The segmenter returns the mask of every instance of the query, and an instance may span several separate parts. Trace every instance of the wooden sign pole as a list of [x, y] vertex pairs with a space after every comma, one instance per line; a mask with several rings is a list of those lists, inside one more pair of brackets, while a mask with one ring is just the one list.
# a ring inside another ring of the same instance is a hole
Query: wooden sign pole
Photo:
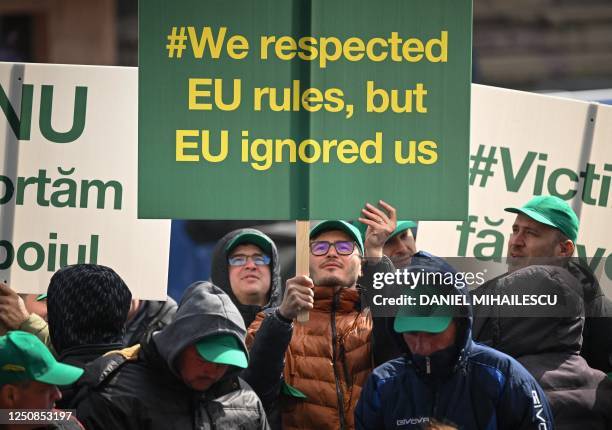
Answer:
[[[309, 256], [310, 252], [309, 247], [309, 221], [302, 221], [298, 220], [296, 223], [296, 276], [309, 276]], [[303, 324], [309, 321], [309, 311], [300, 311], [297, 317], [297, 321]]]

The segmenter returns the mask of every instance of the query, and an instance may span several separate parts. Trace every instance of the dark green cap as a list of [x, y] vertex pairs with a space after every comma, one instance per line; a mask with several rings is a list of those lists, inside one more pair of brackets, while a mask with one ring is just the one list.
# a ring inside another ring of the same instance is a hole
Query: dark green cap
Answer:
[[196, 348], [199, 354], [206, 360], [213, 363], [227, 365], [232, 365], [241, 368], [248, 368], [248, 360], [246, 352], [243, 349], [241, 344], [235, 336], [228, 334], [220, 335], [210, 336], [203, 339], [196, 343]]
[[566, 236], [574, 242], [576, 242], [579, 226], [579, 220], [572, 208], [563, 200], [554, 196], [535, 196], [521, 208], [504, 208], [507, 212], [524, 214], [536, 221], [560, 230]]
[[266, 255], [271, 256], [272, 252], [272, 240], [268, 236], [263, 233], [256, 230], [248, 230], [244, 232], [237, 235], [230, 241], [226, 247], [226, 251], [228, 254], [235, 248], [239, 245], [244, 244], [252, 244], [258, 246]]
[[0, 336], [0, 385], [31, 380], [52, 385], [69, 385], [77, 381], [83, 373], [83, 369], [73, 366], [57, 362], [49, 350], [37, 337], [32, 334], [21, 331], [11, 331], [4, 336]]
[[319, 235], [324, 232], [334, 230], [339, 230], [344, 232], [352, 238], [357, 244], [359, 248], [362, 256], [364, 253], [364, 247], [362, 237], [358, 229], [353, 225], [345, 221], [341, 220], [326, 220], [321, 222], [311, 229], [309, 236], [311, 240]]

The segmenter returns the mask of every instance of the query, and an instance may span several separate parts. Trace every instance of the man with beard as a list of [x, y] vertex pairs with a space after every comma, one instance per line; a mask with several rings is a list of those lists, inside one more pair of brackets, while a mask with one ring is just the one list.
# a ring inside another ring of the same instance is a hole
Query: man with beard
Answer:
[[[508, 243], [508, 268], [510, 273], [538, 265], [553, 265], [566, 268], [573, 276], [581, 287], [586, 317], [583, 333], [582, 355], [591, 367], [607, 372], [612, 371], [612, 303], [605, 295], [590, 269], [571, 257], [575, 250], [579, 227], [579, 220], [572, 208], [562, 199], [552, 196], [536, 196], [520, 208], [506, 208], [506, 211], [517, 214]], [[497, 330], [483, 319], [479, 318], [475, 321], [474, 338], [482, 342], [489, 342], [492, 332]], [[477, 290], [477, 294], [486, 294], [496, 288], [497, 284], [505, 282], [507, 274], [485, 284]]]
[[[266, 313], [260, 313], [249, 329], [248, 344], [263, 337], [279, 340], [284, 338], [287, 345], [284, 355], [274, 356], [264, 349], [251, 349], [251, 354], [267, 357], [270, 366], [276, 366], [279, 379], [270, 381], [270, 393], [281, 395], [280, 408], [282, 416], [282, 426], [285, 430], [301, 428], [332, 429], [354, 429], [354, 409], [362, 387], [372, 368], [372, 337], [373, 321], [368, 308], [362, 308], [357, 280], [363, 273], [368, 280], [369, 273], [394, 270], [392, 263], [382, 253], [383, 244], [396, 227], [396, 209], [381, 201], [382, 210], [369, 204], [364, 208], [362, 222], [368, 226], [365, 245], [357, 228], [345, 221], [335, 220], [323, 221], [310, 231], [310, 276], [297, 276], [288, 280], [282, 303], [279, 307]], [[301, 310], [309, 310], [309, 323], [292, 326], [292, 321]], [[362, 264], [364, 255], [368, 259]]]

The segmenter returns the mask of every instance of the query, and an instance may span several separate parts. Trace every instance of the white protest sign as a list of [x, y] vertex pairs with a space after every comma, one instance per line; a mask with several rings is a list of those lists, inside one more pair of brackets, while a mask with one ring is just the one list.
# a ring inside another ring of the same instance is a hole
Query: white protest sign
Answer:
[[75, 263], [96, 263], [111, 267], [124, 279], [135, 297], [150, 299], [166, 298], [170, 228], [169, 220], [137, 220], [138, 76], [136, 68], [0, 63], [0, 234], [0, 281], [6, 281], [19, 292], [45, 292], [51, 276], [58, 268]]
[[419, 224], [418, 248], [443, 257], [472, 256], [487, 260], [499, 261], [506, 256], [508, 238], [516, 215], [503, 211], [507, 207], [520, 207], [535, 195], [555, 195], [567, 200], [581, 220], [575, 256], [589, 259], [593, 270], [597, 272], [608, 296], [612, 296], [609, 285], [612, 277], [612, 230], [609, 225], [612, 220], [611, 178], [612, 174], [612, 106], [484, 86], [472, 85], [470, 164], [469, 219], [463, 222], [423, 222]]

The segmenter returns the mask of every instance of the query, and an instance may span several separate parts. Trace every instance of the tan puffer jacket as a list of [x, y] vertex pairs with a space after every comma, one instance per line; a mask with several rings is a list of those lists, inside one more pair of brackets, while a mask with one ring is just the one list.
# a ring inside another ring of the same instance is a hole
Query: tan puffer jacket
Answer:
[[[332, 287], [314, 287], [315, 302], [308, 324], [294, 324], [292, 339], [285, 355], [284, 377], [286, 382], [306, 395], [306, 399], [284, 396], [282, 400], [283, 430], [300, 429], [354, 429], [354, 410], [362, 388], [372, 369], [371, 349], [372, 319], [368, 309], [359, 311], [360, 298], [358, 290], [344, 288], [335, 293]], [[253, 338], [263, 319], [263, 314], [260, 314], [250, 327], [247, 343]]]

